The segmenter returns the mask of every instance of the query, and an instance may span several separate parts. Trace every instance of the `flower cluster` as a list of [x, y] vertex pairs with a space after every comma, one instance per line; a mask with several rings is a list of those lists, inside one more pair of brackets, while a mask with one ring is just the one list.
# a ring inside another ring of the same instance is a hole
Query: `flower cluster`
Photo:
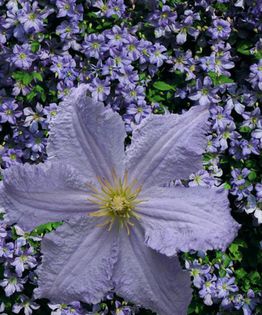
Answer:
[[194, 287], [199, 288], [199, 295], [205, 304], [209, 306], [215, 303], [220, 305], [220, 310], [219, 314], [225, 312], [229, 312], [233, 310], [242, 310], [245, 315], [252, 315], [257, 303], [261, 302], [260, 298], [256, 296], [252, 289], [250, 289], [244, 294], [240, 293], [234, 275], [233, 263], [224, 256], [220, 259], [219, 263], [206, 264], [200, 256], [204, 254], [199, 254], [199, 258], [192, 261], [185, 261], [185, 268], [190, 271]]
[[[37, 310], [40, 306], [25, 295], [23, 293], [26, 284], [35, 285], [36, 281], [34, 270], [38, 263], [39, 255], [36, 251], [34, 246], [40, 242], [41, 238], [32, 236], [24, 232], [19, 226], [15, 226], [10, 229], [2, 220], [0, 228], [0, 258], [4, 268], [2, 281], [0, 281], [0, 285], [7, 299], [3, 301], [9, 302], [7, 301], [15, 296], [17, 302], [12, 307], [12, 313], [18, 314], [23, 308], [25, 314], [32, 314], [33, 310]], [[1, 308], [3, 312], [5, 308], [5, 302], [2, 301]]]

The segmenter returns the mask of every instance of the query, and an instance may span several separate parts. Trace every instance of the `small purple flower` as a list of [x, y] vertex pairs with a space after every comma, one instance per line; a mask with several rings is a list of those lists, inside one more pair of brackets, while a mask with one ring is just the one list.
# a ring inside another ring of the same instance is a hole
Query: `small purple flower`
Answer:
[[31, 52], [31, 48], [29, 45], [29, 44], [18, 45], [16, 44], [13, 49], [13, 52], [10, 58], [10, 60], [16, 67], [27, 70], [28, 69], [30, 68], [33, 62], [36, 58], [36, 56]]
[[239, 144], [240, 147], [242, 151], [242, 155], [244, 159], [252, 153], [256, 155], [260, 155], [259, 144], [259, 140], [257, 139], [251, 139], [250, 141], [243, 139], [242, 139]]
[[28, 134], [25, 143], [25, 147], [30, 149], [33, 153], [40, 153], [44, 152], [46, 143], [46, 139], [42, 131], [36, 131], [36, 132]]
[[127, 43], [125, 47], [127, 51], [127, 56], [133, 61], [135, 61], [139, 59], [140, 54], [139, 49], [140, 41], [133, 36], [129, 35], [128, 34], [127, 38], [129, 42]]
[[237, 200], [239, 201], [246, 197], [248, 197], [253, 189], [253, 187], [249, 182], [242, 179], [240, 179], [238, 180], [244, 183], [240, 184], [235, 184], [235, 179], [231, 180], [231, 181], [233, 185], [231, 190], [230, 191], [232, 195], [236, 196]]
[[48, 9], [47, 7], [43, 10], [41, 10], [38, 6], [38, 2], [34, 1], [31, 5], [29, 1], [24, 3], [18, 19], [19, 19], [19, 21], [23, 26], [24, 30], [28, 33], [37, 33], [43, 31], [44, 27], [44, 20], [48, 15], [52, 13], [52, 10]]
[[65, 54], [61, 56], [54, 56], [52, 59], [52, 64], [50, 68], [51, 71], [55, 73], [55, 74], [59, 79], [66, 80], [70, 78], [71, 76], [73, 80], [77, 75], [77, 73], [75, 70], [76, 66], [76, 62], [72, 56], [68, 53]]
[[252, 289], [249, 289], [248, 293], [247, 291], [247, 295], [245, 298], [243, 295], [239, 294], [234, 297], [234, 299], [233, 304], [234, 302], [234, 307], [238, 310], [242, 309], [244, 315], [252, 315], [256, 304], [257, 304], [257, 299], [256, 301], [255, 295]]
[[204, 276], [206, 277], [206, 281], [203, 284], [201, 290], [199, 290], [199, 295], [202, 299], [203, 298], [205, 304], [208, 305], [212, 305], [213, 303], [213, 298], [217, 297], [216, 296], [216, 282], [217, 278], [215, 275], [207, 274]]
[[219, 19], [214, 19], [213, 22], [213, 26], [208, 29], [208, 33], [214, 41], [215, 40], [219, 40], [217, 39], [226, 40], [230, 35], [231, 31], [231, 27], [229, 22], [225, 20]]
[[262, 200], [262, 183], [257, 183], [255, 188], [256, 188], [257, 196], [261, 202]]
[[209, 77], [205, 77], [202, 84], [201, 79], [196, 79], [196, 84], [195, 91], [188, 96], [191, 100], [197, 101], [201, 105], [209, 105], [215, 103], [219, 103], [220, 99], [218, 95], [217, 96], [218, 88], [213, 88], [212, 85], [212, 81]]
[[256, 305], [257, 305], [258, 301], [255, 297], [254, 291], [251, 289], [249, 289], [247, 293], [247, 295], [244, 299], [242, 308], [243, 312], [243, 315], [252, 315]]
[[108, 77], [104, 80], [100, 80], [99, 78], [95, 78], [88, 86], [89, 86], [89, 89], [93, 98], [98, 101], [104, 101], [110, 93], [110, 82], [108, 78]]
[[[176, 52], [175, 50], [175, 56], [172, 60], [171, 58], [171, 64], [173, 64], [172, 71], [180, 70], [182, 73], [186, 73], [186, 80], [190, 80], [195, 78], [196, 77], [194, 73], [196, 70], [196, 62], [193, 57], [192, 59], [192, 54], [191, 50], [188, 50], [185, 52], [181, 50], [177, 50]], [[167, 63], [170, 63], [170, 61], [167, 61]]]
[[244, 118], [244, 122], [243, 122], [242, 126], [246, 126], [252, 129], [253, 129], [257, 127], [260, 120], [262, 120], [262, 117], [261, 112], [259, 107], [257, 107], [251, 112], [246, 112], [246, 111], [242, 113], [242, 117]]
[[[262, 207], [261, 209], [262, 204], [261, 202], [262, 200], [257, 200], [255, 196], [251, 194], [247, 197], [247, 201], [243, 209], [247, 214], [249, 214], [253, 213], [254, 217], [257, 219], [258, 223], [258, 224], [262, 224]], [[259, 185], [258, 183], [256, 186]]]
[[9, 99], [5, 100], [4, 100], [2, 104], [0, 104], [0, 123], [3, 123], [7, 122], [13, 125], [15, 125], [17, 120], [18, 117], [19, 119], [22, 115], [22, 112], [18, 109], [19, 107], [15, 100]]
[[5, 294], [8, 297], [12, 295], [16, 292], [22, 292], [22, 291], [24, 287], [23, 285], [26, 281], [25, 279], [19, 278], [18, 278], [16, 274], [13, 274], [7, 270], [5, 270], [4, 275], [4, 279], [0, 281], [0, 286], [4, 288]]
[[231, 61], [231, 57], [227, 54], [223, 55], [222, 53], [218, 54], [214, 52], [209, 56], [202, 57], [198, 60], [200, 61], [200, 66], [203, 70], [207, 72], [211, 71], [216, 73], [219, 75], [224, 75], [229, 76], [231, 75], [229, 71], [227, 71], [233, 68], [234, 68], [235, 64]]
[[235, 129], [236, 128], [234, 124], [229, 124], [224, 130], [220, 131], [216, 138], [214, 138], [215, 144], [221, 147], [219, 148], [223, 151], [227, 149], [228, 148], [229, 140], [234, 141], [242, 137], [241, 136]]
[[14, 252], [14, 244], [15, 243], [11, 242], [6, 243], [5, 241], [1, 240], [0, 243], [0, 257], [3, 258], [7, 259], [9, 258], [13, 258]]
[[248, 81], [249, 81], [254, 89], [258, 88], [261, 92], [262, 90], [262, 60], [260, 60], [258, 64], [255, 64], [251, 65], [250, 69], [250, 73]]
[[30, 247], [26, 249], [22, 249], [22, 248], [18, 246], [18, 248], [16, 248], [15, 253], [16, 256], [14, 260], [11, 264], [11, 265], [15, 267], [16, 274], [21, 278], [24, 271], [25, 270], [31, 269], [33, 268], [37, 265], [37, 261], [35, 257], [33, 255], [34, 252], [32, 247]]
[[209, 273], [211, 269], [212, 268], [208, 265], [202, 265], [196, 260], [195, 260], [191, 263], [186, 260], [185, 265], [186, 269], [191, 271], [190, 272], [190, 273], [193, 278], [193, 283], [195, 287], [200, 289], [203, 285], [204, 284], [206, 279], [205, 276], [209, 277], [210, 274]]
[[224, 130], [229, 126], [235, 128], [235, 126], [234, 121], [231, 115], [231, 110], [227, 107], [218, 106], [216, 105], [217, 106], [212, 106], [210, 110], [211, 114], [212, 124], [212, 128], [217, 131]]
[[84, 50], [85, 55], [90, 58], [91, 57], [95, 57], [93, 58], [99, 59], [101, 56], [102, 50], [101, 52], [101, 47], [105, 42], [105, 38], [103, 34], [91, 34], [87, 36], [86, 35], [82, 45]]
[[22, 162], [23, 152], [21, 149], [17, 148], [11, 148], [6, 150], [2, 157], [2, 162], [3, 160], [4, 167], [8, 167], [15, 164], [20, 163]]
[[141, 39], [139, 43], [139, 52], [140, 50], [139, 62], [140, 64], [144, 64], [149, 62], [150, 52], [152, 50], [153, 44], [149, 41], [142, 39]]
[[177, 14], [174, 10], [172, 10], [170, 6], [166, 5], [163, 5], [161, 11], [159, 10], [155, 10], [151, 16], [150, 14], [149, 20], [153, 26], [154, 25], [156, 27], [160, 27], [164, 28], [176, 22]]
[[59, 11], [58, 12], [57, 17], [63, 17], [67, 16], [70, 17], [74, 17], [75, 13], [76, 5], [76, 0], [57, 0], [56, 3], [56, 5]]
[[48, 125], [57, 114], [57, 111], [58, 107], [56, 103], [50, 103], [49, 106], [45, 106], [43, 110], [43, 112], [46, 117], [46, 122]]
[[36, 303], [34, 302], [24, 295], [20, 295], [19, 300], [20, 298], [20, 303], [15, 303], [13, 306], [12, 311], [16, 314], [20, 313], [21, 311], [22, 309], [25, 315], [30, 315], [34, 312], [32, 311], [39, 309], [40, 306]]
[[51, 313], [51, 315], [83, 315], [83, 313], [80, 302], [71, 302], [71, 303], [67, 305], [65, 304], [54, 304], [48, 303], [49, 308], [52, 310]]
[[262, 148], [262, 119], [258, 121], [257, 125], [257, 129], [255, 129], [252, 133], [252, 137], [256, 139], [260, 140], [260, 148]]
[[27, 95], [30, 91], [30, 87], [23, 84], [22, 82], [18, 81], [16, 82], [15, 82], [13, 87], [12, 94], [12, 95], [17, 96], [18, 96], [21, 92], [23, 96]]
[[45, 114], [43, 106], [39, 103], [37, 103], [36, 106], [35, 111], [30, 107], [28, 107], [24, 108], [24, 114], [26, 118], [25, 119], [24, 125], [25, 127], [29, 127], [29, 130], [34, 133], [35, 132], [37, 131], [39, 126], [40, 126], [44, 129], [47, 129], [47, 124], [44, 116]]
[[120, 84], [118, 85], [119, 89], [120, 90], [116, 91], [124, 97], [126, 102], [131, 103], [143, 103], [145, 96], [145, 91], [143, 86], [130, 84], [122, 87], [122, 85]]
[[205, 187], [210, 187], [212, 186], [212, 182], [214, 182], [214, 180], [207, 171], [203, 170], [201, 170], [196, 173], [191, 175], [190, 174], [189, 180], [190, 178], [189, 187], [194, 187], [198, 186]]
[[124, 14], [126, 9], [126, 5], [124, 4], [124, 0], [108, 0], [108, 4], [110, 13], [111, 15], [115, 15], [121, 18], [122, 18]]
[[19, 23], [20, 11], [14, 8], [7, 10], [7, 12], [6, 17], [2, 24], [5, 29], [9, 32], [13, 33], [14, 37], [21, 41], [24, 41], [25, 39], [25, 32], [24, 28], [20, 22]]
[[110, 0], [106, 1], [100, 0], [96, 0], [93, 6], [99, 9], [99, 10], [97, 13], [97, 15], [103, 17], [101, 16], [110, 17], [113, 15], [115, 15], [119, 17], [122, 17], [125, 12], [126, 7], [123, 0]]
[[176, 33], [178, 33], [176, 37], [176, 40], [177, 44], [182, 45], [187, 41], [187, 33], [195, 39], [197, 38], [199, 34], [199, 30], [194, 27], [193, 26], [194, 21], [199, 20], [200, 20], [200, 16], [199, 13], [195, 13], [191, 10], [185, 10], [183, 15], [181, 15], [181, 23], [177, 22], [175, 22], [171, 25], [169, 26], [170, 30]]
[[246, 169], [248, 168], [244, 168], [242, 169], [233, 169], [231, 172], [232, 178], [231, 183], [237, 185], [241, 185], [245, 183], [245, 180], [250, 173], [250, 170]]
[[109, 40], [108, 42], [108, 46], [119, 48], [124, 44], [128, 44], [128, 40], [127, 35], [128, 37], [128, 32], [126, 28], [120, 28], [119, 26], [115, 25], [111, 30], [105, 33], [105, 37]]
[[220, 298], [224, 298], [228, 296], [229, 294], [237, 292], [239, 290], [236, 284], [235, 283], [235, 278], [233, 277], [222, 277], [224, 278], [219, 278], [217, 281], [217, 297]]
[[135, 123], [138, 124], [152, 112], [152, 110], [151, 106], [145, 105], [140, 105], [142, 106], [132, 104], [128, 106], [127, 110], [127, 114], [133, 116]]
[[62, 40], [69, 40], [73, 38], [75, 34], [79, 33], [79, 30], [78, 23], [74, 21], [64, 21], [58, 26], [57, 26], [56, 30], [56, 34], [60, 36]]
[[151, 50], [149, 58], [149, 62], [152, 64], [156, 64], [158, 68], [159, 67], [162, 66], [165, 60], [167, 60], [167, 56], [163, 53], [167, 51], [166, 50], [165, 46], [162, 45], [158, 43], [155, 43], [151, 49]]

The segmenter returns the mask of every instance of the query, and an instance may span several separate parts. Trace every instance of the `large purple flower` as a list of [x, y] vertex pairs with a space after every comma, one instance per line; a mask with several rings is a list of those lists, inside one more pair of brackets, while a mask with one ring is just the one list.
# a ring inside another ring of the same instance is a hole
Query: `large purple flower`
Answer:
[[178, 260], [175, 256], [179, 250], [187, 251], [191, 249], [202, 250], [217, 248], [225, 248], [233, 239], [239, 226], [231, 217], [226, 193], [221, 188], [191, 187], [169, 187], [165, 184], [174, 179], [186, 178], [201, 167], [201, 155], [205, 147], [205, 132], [208, 113], [204, 107], [198, 106], [181, 115], [150, 115], [134, 130], [132, 143], [125, 152], [124, 148], [125, 132], [124, 123], [119, 115], [110, 109], [86, 96], [88, 89], [86, 85], [80, 85], [60, 106], [56, 117], [52, 124], [48, 148], [49, 159], [45, 164], [13, 166], [4, 171], [4, 179], [1, 189], [1, 204], [6, 210], [11, 222], [18, 222], [24, 229], [30, 229], [44, 222], [64, 220], [64, 224], [44, 238], [42, 244], [43, 262], [38, 272], [39, 278], [39, 287], [35, 293], [36, 297], [44, 297], [56, 302], [70, 303], [75, 300], [96, 304], [111, 289], [124, 298], [152, 309], [162, 315], [185, 314], [191, 298], [189, 274], [182, 270]]

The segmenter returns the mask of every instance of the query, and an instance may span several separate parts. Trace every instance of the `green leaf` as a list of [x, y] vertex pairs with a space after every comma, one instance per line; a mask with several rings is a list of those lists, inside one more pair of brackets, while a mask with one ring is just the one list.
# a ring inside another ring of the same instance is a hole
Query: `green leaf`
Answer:
[[168, 84], [163, 81], [156, 81], [155, 83], [154, 81], [153, 87], [159, 90], [164, 91], [174, 90], [176, 89], [172, 86]]
[[33, 89], [29, 94], [26, 95], [26, 99], [29, 101], [32, 101], [35, 97], [37, 94]]
[[222, 75], [218, 76], [217, 73], [213, 72], [208, 72], [208, 74], [212, 81], [215, 86], [224, 84], [229, 83], [235, 83], [233, 82], [235, 81], [230, 78], [224, 75]]
[[223, 263], [223, 266], [226, 268], [229, 266], [232, 261], [229, 256], [225, 256]]
[[250, 282], [253, 284], [257, 284], [260, 283], [261, 278], [261, 274], [260, 276], [259, 272], [255, 271], [256, 272], [251, 272], [249, 275]]
[[160, 102], [165, 100], [166, 99], [159, 95], [154, 95], [151, 99], [156, 102]]
[[63, 224], [63, 222], [51, 222], [44, 224], [40, 225], [33, 230], [31, 234], [34, 235], [42, 235], [52, 231], [53, 230], [57, 228]]
[[235, 270], [235, 274], [237, 279], [241, 280], [245, 278], [247, 276], [247, 272], [242, 268], [238, 268], [240, 269]]
[[251, 54], [250, 51], [251, 47], [252, 49], [252, 44], [247, 42], [244, 42], [240, 43], [237, 47], [237, 52], [239, 52], [241, 54], [245, 55], [249, 55]]
[[230, 245], [229, 250], [231, 254], [231, 258], [236, 261], [241, 261], [242, 259], [242, 254], [239, 250], [239, 245], [234, 243]]
[[247, 126], [242, 126], [239, 128], [240, 132], [245, 133], [250, 133], [251, 132], [251, 128]]
[[12, 76], [15, 80], [21, 81], [24, 85], [29, 85], [33, 79], [33, 77], [31, 73], [20, 71], [13, 73]]
[[39, 50], [40, 46], [40, 43], [36, 41], [35, 41], [31, 43], [31, 50], [34, 54], [35, 53]]
[[256, 52], [255, 51], [254, 56], [257, 57], [255, 58], [259, 60], [262, 59], [262, 50], [260, 50]]
[[43, 80], [43, 78], [41, 74], [37, 72], [33, 72], [32, 74], [34, 79], [38, 79], [37, 80], [42, 82]]
[[228, 10], [228, 5], [223, 3], [214, 3], [213, 6], [214, 8], [222, 12], [227, 12]]
[[226, 270], [222, 269], [220, 269], [219, 272], [219, 276], [221, 277], [225, 277], [227, 273]]
[[251, 171], [248, 175], [248, 179], [251, 181], [254, 181], [257, 177], [256, 172], [255, 171]]
[[224, 189], [228, 190], [231, 189], [231, 185], [227, 182], [225, 183], [224, 184]]

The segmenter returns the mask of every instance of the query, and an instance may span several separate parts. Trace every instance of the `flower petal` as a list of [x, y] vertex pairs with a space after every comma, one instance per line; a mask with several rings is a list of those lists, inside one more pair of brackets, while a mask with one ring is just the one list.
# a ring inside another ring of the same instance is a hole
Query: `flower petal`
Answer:
[[154, 251], [144, 245], [144, 236], [138, 224], [132, 229], [129, 237], [124, 229], [119, 237], [120, 247], [119, 258], [115, 266], [115, 270], [113, 275], [113, 279], [116, 293], [124, 298], [137, 304], [141, 304], [145, 307], [157, 312], [160, 315], [176, 315], [185, 314], [191, 299], [190, 278], [189, 274], [182, 269], [177, 258], [169, 258]]
[[51, 127], [50, 136], [47, 151], [50, 159], [54, 156], [72, 166], [83, 174], [89, 177], [102, 176], [110, 178], [113, 168], [120, 173], [123, 171], [124, 149], [124, 142], [126, 135], [123, 121], [120, 116], [109, 108], [105, 108], [103, 103], [94, 101], [92, 98], [86, 96], [87, 89], [86, 85], [82, 84], [71, 93], [67, 98], [59, 107], [58, 113]]
[[185, 179], [192, 173], [202, 168], [201, 157], [206, 145], [206, 139], [204, 135], [207, 128], [207, 119], [209, 114], [205, 106], [197, 106], [192, 108], [183, 115], [150, 115], [134, 132], [131, 145], [127, 150], [126, 166], [133, 179], [137, 179], [139, 182], [144, 183], [144, 186], [160, 185], [168, 182], [173, 179]]
[[14, 166], [4, 171], [4, 179], [0, 187], [0, 203], [7, 213], [10, 223], [17, 223], [25, 229], [31, 229], [40, 224], [49, 222], [62, 220], [71, 216], [83, 214], [96, 210], [93, 205], [87, 199], [90, 192], [89, 188], [85, 184], [84, 179], [79, 175], [71, 167], [49, 162], [44, 164], [32, 165], [27, 164]]
[[56, 230], [45, 236], [42, 242], [41, 251], [43, 254], [42, 264], [37, 271], [38, 277], [38, 287], [35, 291], [35, 298], [41, 297], [50, 299], [53, 303], [69, 303], [76, 300], [88, 303], [98, 303], [112, 287], [111, 277], [113, 272], [113, 267], [117, 258], [117, 244], [115, 240], [115, 233], [110, 233], [106, 229], [96, 226], [97, 219], [86, 217], [72, 219]]
[[149, 200], [141, 205], [138, 213], [141, 217], [141, 223], [144, 227], [146, 232], [146, 244], [157, 251], [168, 256], [173, 256], [179, 251], [200, 250], [225, 249], [232, 241], [236, 236], [239, 225], [232, 217], [230, 213], [229, 203], [227, 197], [227, 192], [220, 188], [190, 187], [191, 188], [177, 187], [158, 187], [147, 191], [142, 198]]

